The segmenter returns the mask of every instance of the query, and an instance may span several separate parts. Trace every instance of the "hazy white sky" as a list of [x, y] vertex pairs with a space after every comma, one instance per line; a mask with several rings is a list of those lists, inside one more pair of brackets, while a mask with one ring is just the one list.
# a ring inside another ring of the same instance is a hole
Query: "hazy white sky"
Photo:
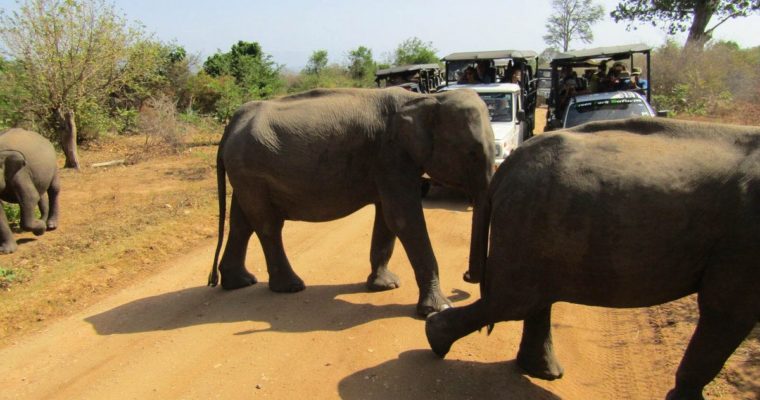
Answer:
[[[184, 46], [189, 52], [200, 54], [204, 59], [218, 50], [226, 51], [238, 40], [259, 42], [265, 52], [273, 56], [274, 60], [292, 70], [303, 68], [313, 50], [324, 49], [328, 51], [330, 62], [345, 63], [347, 52], [362, 45], [371, 48], [375, 60], [384, 60], [405, 38], [416, 37], [433, 44], [440, 56], [459, 51], [510, 49], [526, 49], [540, 52], [547, 47], [542, 38], [546, 31], [545, 23], [552, 10], [550, 0], [495, 0], [480, 2], [460, 0], [377, 0], [373, 1], [355, 0], [214, 0], [115, 0], [115, 4], [131, 21], [139, 21], [160, 40]], [[574, 49], [641, 42], [654, 46], [663, 44], [668, 36], [660, 29], [642, 25], [636, 31], [626, 31], [624, 24], [616, 24], [608, 17], [618, 0], [596, 0], [605, 7], [605, 19], [594, 26], [594, 43], [571, 43]], [[716, 38], [736, 41], [743, 47], [760, 46], [760, 15], [726, 22], [716, 32]], [[15, 0], [0, 0], [0, 8], [11, 11], [17, 8]], [[685, 37], [677, 37], [682, 43]]]

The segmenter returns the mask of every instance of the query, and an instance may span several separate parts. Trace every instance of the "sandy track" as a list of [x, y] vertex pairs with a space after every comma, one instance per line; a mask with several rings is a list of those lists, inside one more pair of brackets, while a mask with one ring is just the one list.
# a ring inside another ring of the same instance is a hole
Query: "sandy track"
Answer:
[[[204, 286], [213, 253], [212, 242], [167, 264], [161, 272], [37, 333], [0, 350], [0, 399], [170, 399], [248, 398], [441, 399], [643, 399], [662, 398], [671, 385], [682, 347], [656, 347], [644, 310], [613, 310], [562, 304], [554, 305], [554, 344], [565, 369], [565, 378], [550, 383], [521, 376], [514, 360], [521, 330], [521, 322], [499, 323], [491, 336], [478, 332], [458, 341], [444, 361], [436, 358], [429, 349], [424, 334], [424, 321], [413, 317], [417, 293], [407, 257], [398, 242], [390, 268], [402, 277], [402, 287], [389, 292], [367, 293], [363, 284], [369, 271], [369, 246], [374, 210], [369, 206], [342, 220], [318, 224], [287, 222], [285, 228], [285, 244], [292, 264], [307, 284], [307, 290], [294, 294], [276, 294], [268, 291], [263, 256], [256, 240], [251, 241], [248, 265], [261, 282], [253, 287], [230, 292]], [[440, 266], [444, 290], [459, 306], [478, 298], [478, 288], [460, 280], [466, 265], [471, 213], [462, 199], [438, 190], [426, 204], [426, 218]]]

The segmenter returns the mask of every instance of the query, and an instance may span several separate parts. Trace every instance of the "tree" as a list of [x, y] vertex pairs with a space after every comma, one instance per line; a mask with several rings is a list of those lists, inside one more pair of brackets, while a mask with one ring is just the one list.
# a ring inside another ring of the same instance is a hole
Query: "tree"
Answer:
[[19, 10], [10, 14], [0, 13], [0, 37], [6, 54], [22, 65], [13, 76], [29, 95], [24, 98], [25, 105], [40, 118], [46, 120], [60, 141], [66, 158], [65, 167], [79, 169], [77, 149], [77, 121], [80, 111], [88, 106], [104, 104], [111, 93], [129, 83], [152, 67], [151, 63], [154, 59], [148, 54], [135, 54], [147, 48], [134, 47], [146, 37], [140, 27], [128, 27], [124, 17], [116, 13], [113, 5], [103, 0], [28, 0], [21, 4]]
[[586, 43], [591, 43], [593, 40], [593, 33], [590, 26], [602, 19], [604, 11], [602, 6], [597, 4], [593, 4], [591, 0], [552, 0], [552, 7], [554, 12], [549, 18], [545, 26], [548, 32], [543, 38], [549, 46], [568, 51], [571, 40], [578, 39]]
[[280, 77], [280, 71], [281, 67], [272, 61], [271, 57], [263, 52], [260, 45], [256, 42], [239, 41], [234, 44], [229, 52], [225, 53], [218, 52], [210, 57], [204, 62], [203, 69], [210, 76], [216, 78], [226, 76], [233, 77], [236, 85], [241, 89], [245, 101], [270, 98], [281, 91], [284, 85]]
[[349, 61], [348, 70], [352, 79], [362, 81], [372, 77], [376, 69], [376, 65], [373, 58], [371, 49], [361, 46], [356, 49], [350, 51], [348, 57]]
[[416, 64], [437, 63], [439, 59], [436, 54], [437, 50], [433, 46], [432, 42], [423, 43], [421, 39], [415, 37], [407, 39], [398, 46], [395, 51], [395, 55], [394, 64], [398, 66], [410, 64]]
[[[628, 29], [635, 28], [633, 24], [637, 22], [650, 23], [654, 26], [662, 25], [669, 34], [688, 31], [686, 47], [692, 47], [703, 48], [705, 43], [710, 40], [715, 29], [730, 19], [747, 16], [760, 11], [760, 0], [622, 0], [610, 15], [616, 22], [628, 21]], [[719, 20], [708, 29], [710, 21], [714, 16]]]
[[314, 51], [310, 57], [308, 62], [304, 70], [306, 74], [319, 76], [320, 72], [327, 66], [328, 60], [328, 54], [327, 50], [322, 49]]

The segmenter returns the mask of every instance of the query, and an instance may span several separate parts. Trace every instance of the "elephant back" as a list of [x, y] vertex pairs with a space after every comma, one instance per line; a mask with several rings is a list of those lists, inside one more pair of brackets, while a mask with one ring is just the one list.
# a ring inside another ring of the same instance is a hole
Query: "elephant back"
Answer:
[[6, 131], [0, 134], [0, 151], [10, 150], [19, 152], [24, 155], [26, 163], [34, 177], [35, 183], [38, 188], [46, 188], [50, 183], [57, 172], [57, 159], [55, 150], [51, 142], [36, 132], [29, 131], [22, 129], [14, 128]]

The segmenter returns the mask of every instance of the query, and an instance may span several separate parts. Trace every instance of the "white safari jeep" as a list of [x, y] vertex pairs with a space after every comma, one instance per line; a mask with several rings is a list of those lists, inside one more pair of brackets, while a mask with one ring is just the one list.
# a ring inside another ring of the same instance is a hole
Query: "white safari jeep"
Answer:
[[439, 91], [444, 91], [464, 89], [468, 89], [476, 91], [486, 104], [488, 109], [492, 128], [495, 139], [495, 166], [500, 165], [506, 157], [526, 139], [526, 132], [527, 126], [520, 96], [521, 90], [519, 85], [511, 83], [494, 83], [490, 84], [454, 84], [440, 88]]

